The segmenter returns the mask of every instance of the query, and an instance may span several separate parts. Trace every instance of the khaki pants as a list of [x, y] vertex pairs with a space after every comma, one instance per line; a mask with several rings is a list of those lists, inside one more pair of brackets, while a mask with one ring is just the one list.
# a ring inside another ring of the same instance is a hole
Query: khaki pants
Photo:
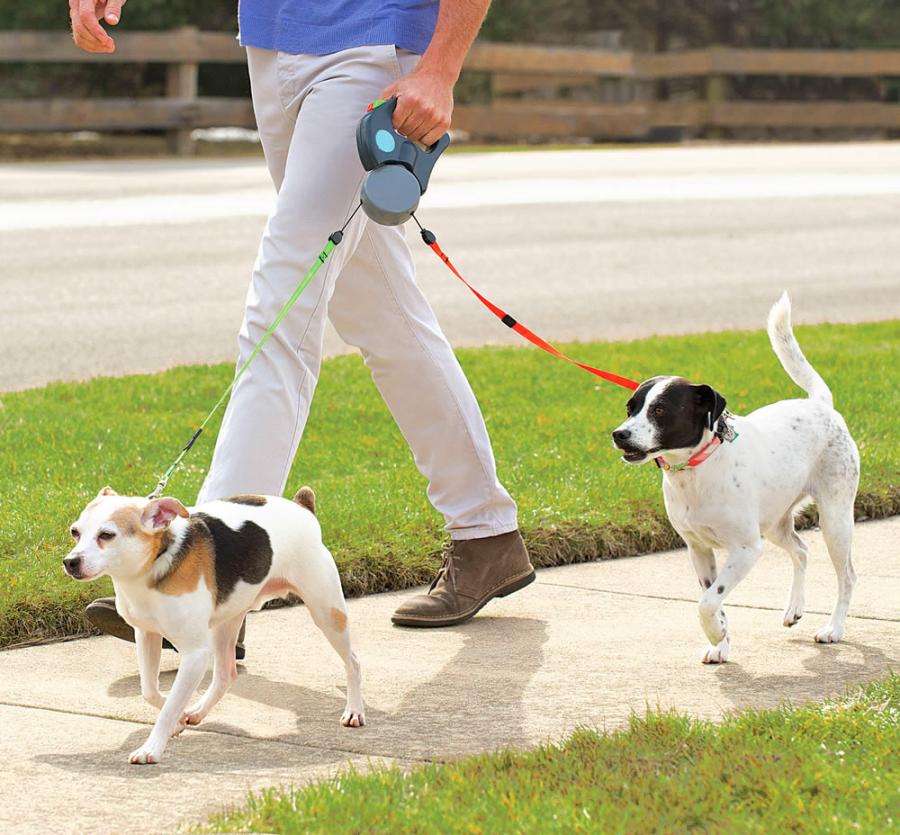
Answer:
[[[487, 431], [475, 397], [429, 305], [416, 284], [413, 264], [403, 228], [378, 226], [360, 211], [349, 226], [342, 241], [232, 392], [215, 449], [212, 465], [199, 497], [200, 501], [242, 493], [282, 494], [304, 428], [320, 370], [326, 315], [345, 342], [359, 348], [375, 383], [413, 453], [418, 470], [428, 479], [428, 498], [445, 519], [450, 536], [457, 539], [483, 538], [517, 529], [516, 505], [498, 480]], [[268, 167], [278, 192], [274, 210], [268, 219], [247, 295], [245, 316], [239, 336], [239, 363], [243, 362], [335, 229], [339, 228], [357, 203], [363, 172], [355, 146], [355, 128], [367, 105], [387, 85], [415, 66], [418, 56], [387, 46], [372, 46], [324, 56], [293, 55], [252, 48], [247, 50], [255, 112]]]

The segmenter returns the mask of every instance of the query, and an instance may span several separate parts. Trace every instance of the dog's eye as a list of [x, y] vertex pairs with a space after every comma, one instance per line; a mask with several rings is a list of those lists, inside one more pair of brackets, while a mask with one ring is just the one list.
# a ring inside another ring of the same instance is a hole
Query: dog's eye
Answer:
[[70, 533], [72, 537], [75, 541], [78, 541], [80, 537], [80, 533], [77, 528], [74, 527], [70, 529]]
[[659, 406], [655, 406], [652, 410], [652, 414], [657, 417], [662, 417], [665, 413], [665, 409]]
[[98, 533], [97, 538], [100, 541], [109, 541], [115, 538], [116, 534], [111, 531], [104, 530]]

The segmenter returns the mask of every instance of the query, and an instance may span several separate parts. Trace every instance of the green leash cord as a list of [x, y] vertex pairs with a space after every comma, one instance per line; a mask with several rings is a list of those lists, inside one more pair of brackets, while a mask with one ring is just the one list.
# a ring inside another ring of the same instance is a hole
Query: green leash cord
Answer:
[[249, 357], [237, 371], [231, 382], [162, 477], [148, 498], [155, 499], [162, 495], [167, 483], [216, 412], [229, 396], [238, 381], [275, 331], [309, 284], [318, 271], [342, 240], [344, 230], [352, 219], [359, 207], [356, 208], [341, 229], [331, 234], [326, 245], [254, 348]]

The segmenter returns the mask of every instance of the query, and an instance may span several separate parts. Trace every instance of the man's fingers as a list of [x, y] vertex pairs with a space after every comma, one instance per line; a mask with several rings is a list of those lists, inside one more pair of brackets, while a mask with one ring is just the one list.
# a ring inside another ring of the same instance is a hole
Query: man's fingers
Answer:
[[429, 147], [439, 140], [447, 130], [443, 128], [439, 127], [432, 130], [423, 137], [422, 142], [426, 147]]
[[[413, 141], [428, 145], [435, 143], [449, 127], [449, 111], [442, 100], [439, 105], [432, 98], [433, 91], [426, 85], [424, 90], [420, 89], [422, 85], [412, 83], [414, 76], [410, 75], [386, 88], [382, 93], [382, 98], [388, 98], [393, 95], [397, 97], [397, 103], [393, 115], [392, 123], [395, 130]], [[448, 103], [452, 110], [452, 97]]]
[[449, 122], [432, 105], [425, 105], [416, 111], [417, 115], [407, 120], [407, 137], [424, 145], [431, 145], [444, 133], [449, 126]]
[[97, 16], [97, 11], [94, 0], [80, 0], [76, 16], [73, 16], [73, 27], [76, 37], [76, 43], [80, 44], [79, 39], [84, 40], [83, 48], [97, 47], [92, 51], [112, 51], [114, 47], [113, 41], [99, 23]]
[[414, 115], [414, 109], [410, 103], [409, 98], [401, 94], [397, 97], [397, 102], [392, 119], [392, 123], [395, 130], [405, 136], [407, 135], [407, 130], [411, 127], [410, 122]]
[[84, 48], [95, 48], [101, 46], [103, 42], [90, 31], [82, 22], [80, 18], [77, 16], [72, 19], [73, 33], [76, 43]]
[[89, 33], [76, 17], [72, 21], [73, 40], [78, 47], [89, 52], [105, 52], [109, 51], [109, 47], [105, 45], [95, 37]]
[[422, 138], [432, 127], [430, 120], [426, 120], [420, 113], [407, 120], [403, 133], [406, 137], [415, 142], [421, 142]]
[[125, 0], [108, 0], [105, 5], [104, 18], [105, 22], [110, 25], [117, 25], [121, 17], [122, 8], [124, 4]]
[[434, 108], [428, 103], [422, 102], [409, 95], [405, 96], [401, 95], [398, 99], [398, 112], [400, 108], [400, 103], [406, 100], [401, 122], [398, 128], [395, 110], [395, 127], [401, 134], [414, 141], [420, 142], [425, 135], [435, 129], [438, 118]]

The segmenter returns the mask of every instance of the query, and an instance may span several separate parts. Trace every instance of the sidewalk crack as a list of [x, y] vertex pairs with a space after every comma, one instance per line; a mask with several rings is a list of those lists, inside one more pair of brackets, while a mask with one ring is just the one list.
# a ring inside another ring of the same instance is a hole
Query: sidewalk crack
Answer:
[[[305, 742], [293, 742], [283, 739], [258, 737], [217, 728], [195, 726], [190, 728], [191, 731], [230, 737], [257, 743], [269, 743], [296, 748], [373, 758], [383, 758], [428, 764], [439, 761], [435, 758], [405, 755], [401, 757], [392, 754], [368, 752], [336, 746], [327, 746], [312, 744]], [[0, 707], [11, 707], [29, 710], [50, 712], [69, 716], [93, 718], [152, 727], [153, 723], [142, 720], [86, 711], [68, 710], [47, 706], [29, 704], [12, 701], [0, 700]]]
[[[698, 599], [681, 596], [669, 596], [657, 594], [630, 592], [614, 589], [600, 588], [542, 580], [539, 574], [537, 585], [541, 585], [572, 589], [594, 593], [602, 593], [635, 598], [650, 599], [697, 604]], [[769, 606], [758, 604], [739, 603], [726, 601], [724, 605], [735, 608], [743, 608], [777, 612], [782, 611], [783, 607]], [[849, 618], [889, 623], [900, 623], [900, 618], [881, 617], [861, 614], [848, 614]], [[812, 614], [828, 616], [832, 612], [815, 609], [806, 609], [806, 614]]]

